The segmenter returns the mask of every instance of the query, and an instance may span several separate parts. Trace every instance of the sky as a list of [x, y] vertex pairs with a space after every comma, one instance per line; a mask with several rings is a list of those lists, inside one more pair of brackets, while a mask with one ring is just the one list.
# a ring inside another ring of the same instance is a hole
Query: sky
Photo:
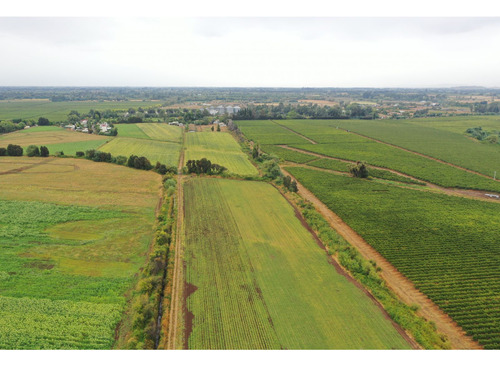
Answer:
[[281, 18], [265, 17], [143, 18], [129, 17], [111, 18], [39, 17], [0, 17], [0, 86], [57, 86], [260, 87], [420, 87], [477, 86], [500, 87], [500, 18], [404, 18], [400, 17], [380, 18]]

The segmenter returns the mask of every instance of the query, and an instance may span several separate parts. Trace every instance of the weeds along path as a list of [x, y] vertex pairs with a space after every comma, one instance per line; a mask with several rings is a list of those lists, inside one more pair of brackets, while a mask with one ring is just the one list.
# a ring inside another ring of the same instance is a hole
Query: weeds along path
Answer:
[[410, 150], [394, 144], [389, 143], [367, 136], [347, 129], [339, 128], [339, 129], [358, 136], [383, 144], [405, 151], [425, 158], [453, 167], [458, 169], [478, 175], [486, 178], [493, 179], [493, 177], [465, 168], [461, 166], [456, 165], [431, 156], [425, 155], [425, 154]]
[[315, 207], [335, 230], [361, 253], [366, 259], [375, 261], [382, 270], [381, 275], [386, 282], [389, 288], [394, 291], [399, 298], [408, 305], [417, 304], [420, 308], [418, 314], [429, 320], [434, 321], [439, 332], [445, 334], [449, 339], [453, 349], [482, 349], [480, 345], [471, 338], [445, 313], [427, 297], [417, 289], [412, 282], [405, 277], [389, 262], [372, 247], [340, 218], [323, 203], [311, 192], [301, 184], [288, 172], [282, 168], [283, 173], [290, 176], [297, 181], [298, 189], [298, 193], [305, 199], [311, 202]]
[[182, 334], [182, 323], [180, 322], [183, 312], [184, 274], [182, 252], [182, 240], [184, 212], [183, 200], [182, 169], [184, 165], [184, 146], [185, 134], [183, 131], [183, 139], [178, 166], [177, 187], [177, 193], [176, 197], [178, 214], [177, 215], [177, 223], [175, 244], [174, 269], [173, 273], [171, 305], [168, 328], [167, 343], [166, 349], [181, 349], [184, 344], [177, 341]]
[[[494, 202], [500, 204], [500, 199], [486, 197], [485, 194], [490, 192], [485, 191], [451, 188], [447, 188], [433, 184], [389, 168], [375, 166], [366, 164], [367, 168], [372, 168], [393, 173], [397, 175], [411, 179], [425, 184], [426, 187], [440, 193], [442, 193], [453, 196], [456, 196], [485, 201]], [[279, 147], [324, 159], [327, 159], [339, 161], [347, 163], [356, 163], [353, 161], [331, 157], [326, 155], [315, 153], [285, 145], [279, 145]], [[286, 165], [300, 166], [305, 168], [338, 174], [346, 175], [348, 173], [326, 169], [305, 164], [300, 164], [293, 162], [287, 162]], [[405, 188], [409, 188], [417, 190], [422, 189], [405, 186]], [[311, 161], [307, 163], [313, 162]]]
[[297, 132], [288, 127], [278, 123], [279, 122], [273, 121], [275, 120], [270, 120], [270, 121], [283, 128], [299, 136], [308, 141], [312, 144], [318, 144], [317, 142], [309, 138], [304, 135]]

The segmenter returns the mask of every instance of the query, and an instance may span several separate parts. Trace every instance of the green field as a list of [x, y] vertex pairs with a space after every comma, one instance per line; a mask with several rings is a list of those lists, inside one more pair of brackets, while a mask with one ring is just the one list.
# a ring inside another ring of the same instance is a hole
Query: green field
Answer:
[[155, 140], [128, 138], [121, 138], [119, 137], [112, 140], [98, 149], [101, 151], [110, 153], [114, 156], [125, 156], [127, 157], [131, 155], [144, 156], [154, 165], [157, 161], [168, 166], [177, 166], [181, 147], [181, 145], [177, 143]]
[[500, 248], [498, 244], [498, 229], [500, 225], [500, 208], [499, 204], [406, 189], [299, 167], [288, 167], [289, 172], [295, 177], [406, 276], [425, 294], [444, 310], [465, 330], [485, 347], [496, 349], [500, 348]]
[[[439, 120], [434, 118], [434, 122], [428, 122], [425, 126], [413, 124], [415, 120], [403, 121], [346, 121], [336, 122], [339, 126], [379, 140], [400, 146], [410, 150], [425, 154], [493, 177], [495, 171], [500, 172], [500, 144], [483, 143], [470, 139], [464, 135], [467, 128], [481, 126], [482, 119], [477, 120], [473, 119], [465, 120], [469, 126], [463, 128], [464, 120], [456, 121], [460, 127], [457, 132], [443, 130], [438, 128]], [[497, 117], [496, 130], [500, 130], [500, 118]]]
[[157, 140], [175, 142], [180, 143], [182, 140], [182, 128], [177, 126], [173, 126], [163, 123], [141, 123], [137, 124], [117, 124], [118, 132], [118, 136], [122, 137], [126, 137]]
[[268, 120], [252, 120], [248, 121], [244, 120], [239, 120], [235, 122], [239, 128], [245, 135], [249, 139], [261, 144], [267, 145], [268, 144], [276, 145], [283, 144], [304, 144], [309, 143], [307, 140], [292, 132]]
[[0, 103], [0, 120], [24, 119], [29, 120], [36, 120], [40, 117], [48, 118], [52, 122], [62, 122], [67, 120], [67, 116], [73, 109], [81, 113], [87, 113], [92, 109], [101, 111], [108, 110], [127, 110], [130, 108], [136, 108], [140, 107], [145, 108], [155, 106], [162, 102], [156, 101], [105, 101], [101, 102], [95, 101], [80, 101], [52, 102], [48, 100], [2, 100]]
[[3, 174], [0, 195], [0, 349], [111, 349], [115, 340], [115, 330], [126, 306], [125, 292], [133, 286], [135, 275], [144, 263], [151, 239], [160, 182], [160, 177], [156, 174], [114, 165], [93, 162], [85, 160], [17, 157], [0, 157], [0, 174], [19, 169], [17, 173]]
[[240, 146], [230, 133], [214, 132], [195, 132], [186, 134], [186, 142], [185, 161], [192, 160], [198, 160], [202, 158], [206, 158], [212, 162], [218, 164], [227, 168], [229, 172], [244, 176], [257, 175], [258, 171], [250, 162], [246, 154], [243, 153]]
[[184, 183], [185, 199], [185, 253], [188, 288], [195, 291], [187, 297], [187, 309], [193, 316], [188, 345], [191, 349], [406, 349], [410, 347], [371, 299], [336, 270], [328, 261], [327, 255], [316, 243], [312, 236], [296, 217], [293, 209], [274, 187], [265, 183], [216, 179], [192, 178]]

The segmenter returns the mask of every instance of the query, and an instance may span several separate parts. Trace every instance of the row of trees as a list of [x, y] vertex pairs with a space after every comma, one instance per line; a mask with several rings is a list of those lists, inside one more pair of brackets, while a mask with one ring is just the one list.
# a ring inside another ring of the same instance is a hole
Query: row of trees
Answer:
[[[23, 148], [21, 146], [13, 144], [9, 144], [6, 148], [0, 147], [0, 156], [23, 156], [24, 152]], [[26, 154], [30, 157], [40, 156], [43, 157], [49, 157], [49, 151], [47, 147], [43, 146], [39, 147], [34, 145], [27, 146]]]
[[217, 164], [213, 163], [205, 158], [198, 160], [188, 160], [186, 165], [187, 169], [187, 173], [214, 175], [219, 175], [223, 173], [223, 172], [227, 170], [226, 168]]

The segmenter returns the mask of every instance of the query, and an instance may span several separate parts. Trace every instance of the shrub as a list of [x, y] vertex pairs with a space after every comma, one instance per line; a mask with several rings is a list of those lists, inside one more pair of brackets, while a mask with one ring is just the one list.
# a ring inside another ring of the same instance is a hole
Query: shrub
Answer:
[[10, 156], [22, 156], [23, 154], [23, 149], [21, 146], [17, 145], [9, 144], [7, 148], [7, 154]]
[[27, 147], [26, 152], [27, 156], [32, 157], [36, 156], [40, 156], [40, 149], [37, 147], [39, 146], [31, 145]]
[[81, 151], [77, 151], [76, 153], [76, 157], [82, 157], [86, 154], [85, 153]]
[[50, 125], [50, 123], [48, 119], [43, 117], [40, 117], [38, 120], [38, 125], [41, 126], [45, 126]]
[[127, 157], [123, 156], [118, 156], [114, 158], [114, 163], [121, 165], [126, 165], [127, 161]]
[[94, 156], [96, 151], [93, 149], [91, 150], [87, 150], [85, 153], [85, 158], [89, 159], [93, 159]]
[[60, 157], [64, 156], [64, 152], [62, 151], [57, 151], [56, 153], [55, 151], [55, 155], [56, 157]]
[[7, 154], [7, 149], [2, 147], [0, 149], [0, 156], [6, 156]]
[[358, 161], [356, 164], [350, 166], [349, 170], [351, 174], [355, 177], [362, 178], [367, 178], [369, 174], [366, 166], [365, 163], [361, 162]]
[[43, 157], [48, 157], [49, 155], [49, 149], [45, 146], [41, 146], [40, 149], [40, 156]]

